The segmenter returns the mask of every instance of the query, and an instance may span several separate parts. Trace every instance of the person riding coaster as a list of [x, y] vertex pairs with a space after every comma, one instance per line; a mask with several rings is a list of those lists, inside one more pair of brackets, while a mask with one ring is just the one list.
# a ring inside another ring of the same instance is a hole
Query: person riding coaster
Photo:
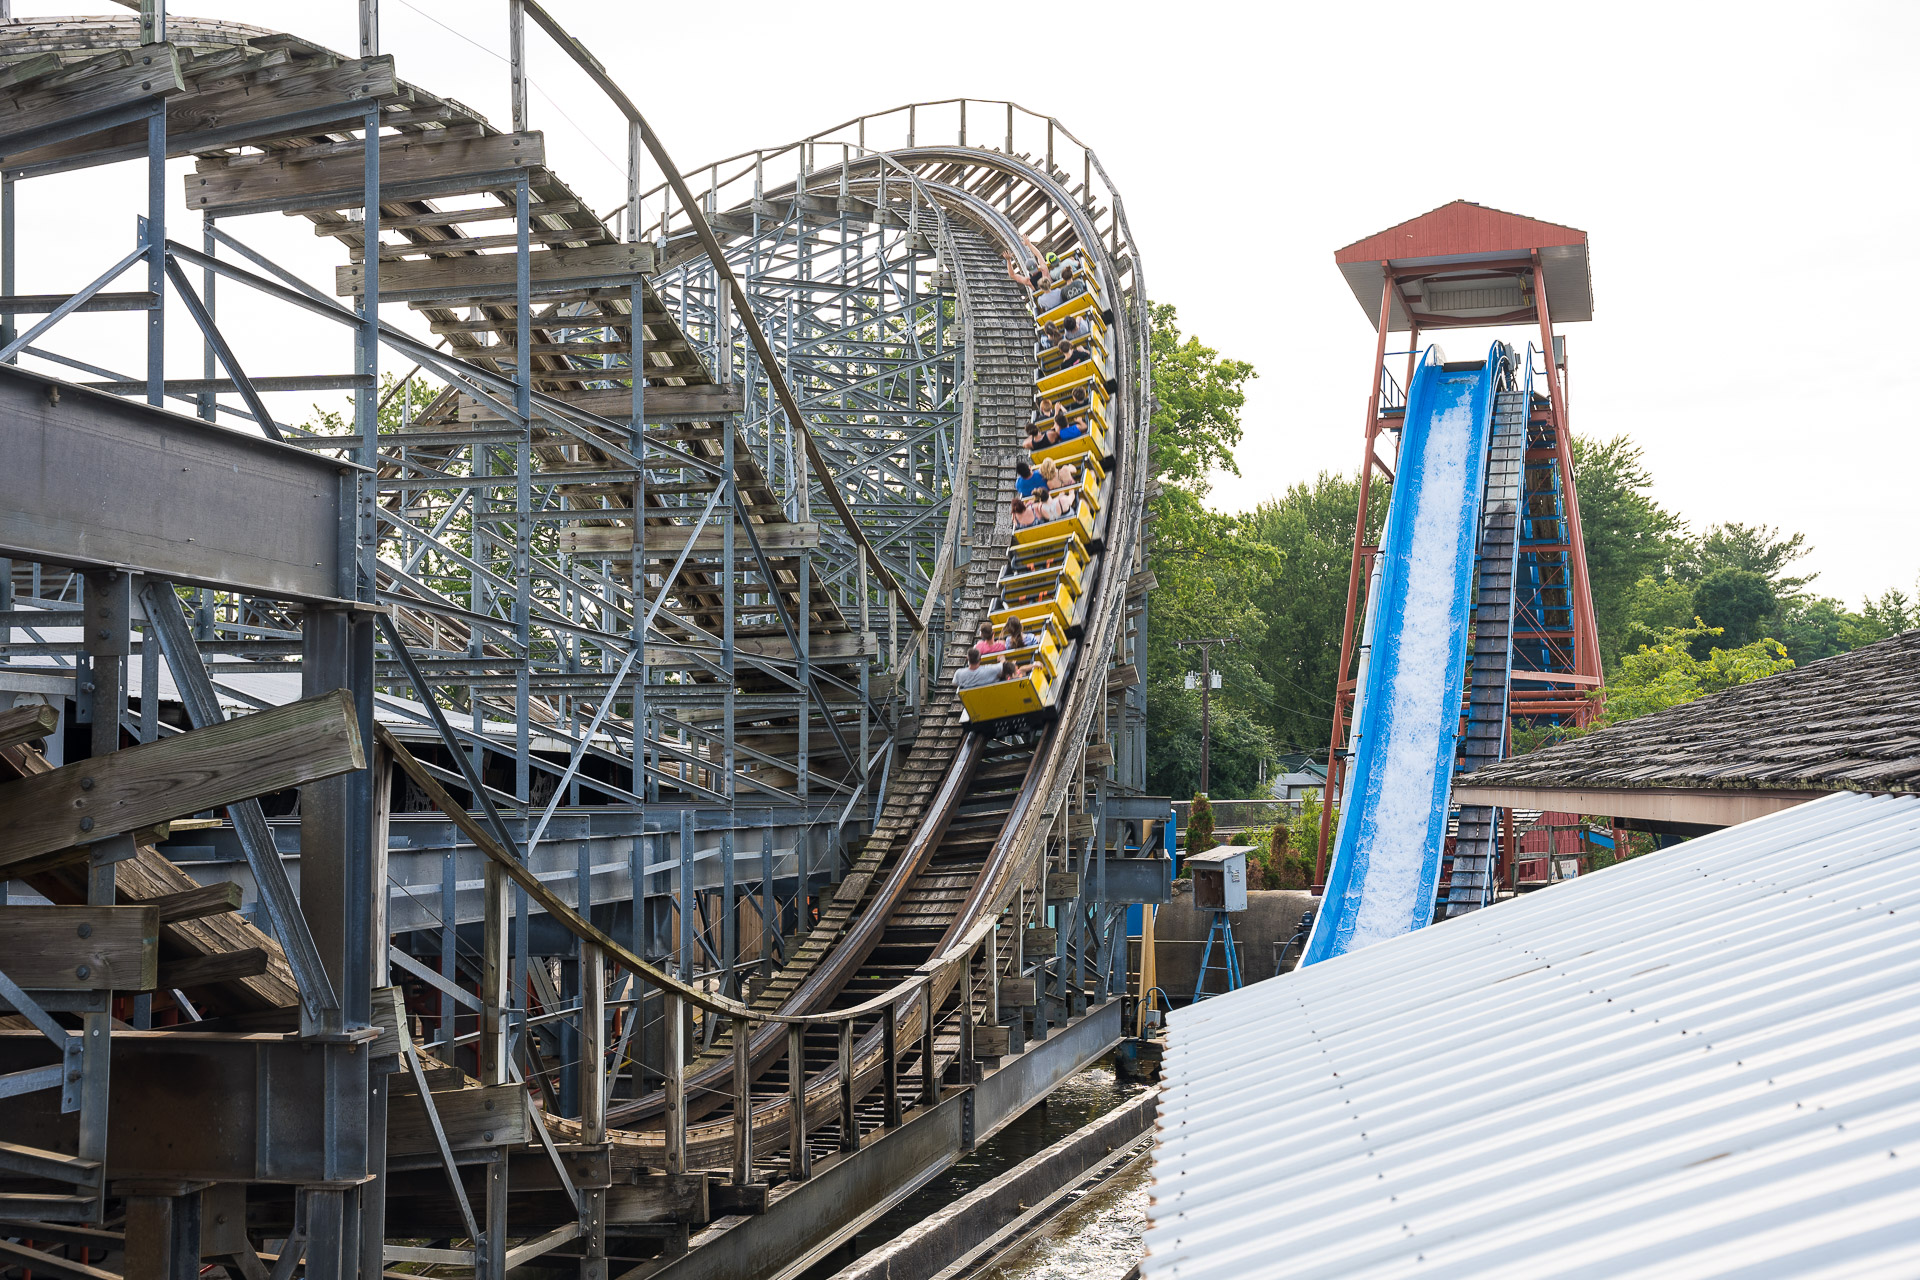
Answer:
[[1030, 268], [1019, 264], [1011, 253], [1003, 252], [1010, 278], [1024, 285], [1036, 295], [1064, 284], [1073, 279], [1078, 271], [1077, 260], [1063, 260], [1058, 253], [1043, 253], [1026, 237], [1022, 235], [1022, 242], [1028, 254], [1025, 261], [1033, 263]]
[[1036, 430], [1027, 438], [1026, 446], [1030, 453], [1085, 436], [1086, 432], [1079, 422], [1062, 414], [1056, 414], [1049, 424]]
[[1006, 262], [1007, 273], [1012, 280], [1024, 286], [1031, 292], [1038, 295], [1050, 287], [1050, 281], [1045, 263], [1037, 260], [1031, 268], [1023, 266], [1010, 254], [1002, 254]]
[[1050, 458], [1041, 460], [1038, 472], [1048, 493], [1062, 493], [1072, 490], [1080, 481], [1079, 469], [1070, 462], [1061, 463]]
[[1099, 345], [1095, 329], [1086, 316], [1070, 316], [1063, 321], [1049, 322], [1041, 328], [1035, 348], [1037, 358], [1048, 375], [1092, 357], [1095, 347]]
[[1049, 373], [1055, 373], [1091, 359], [1091, 344], [1085, 339], [1076, 342], [1062, 335], [1056, 338], [1046, 353], [1058, 358], [1049, 367]]
[[956, 690], [974, 689], [1026, 676], [1032, 669], [1032, 664], [1019, 665], [1009, 659], [1001, 659], [988, 664], [978, 644], [968, 648], [968, 666], [954, 670], [953, 680]]
[[1016, 530], [1027, 529], [1059, 519], [1072, 513], [1078, 501], [1079, 493], [1075, 488], [1051, 495], [1043, 488], [1038, 497], [1027, 499], [1016, 496], [1012, 499], [1011, 510], [1012, 525]]

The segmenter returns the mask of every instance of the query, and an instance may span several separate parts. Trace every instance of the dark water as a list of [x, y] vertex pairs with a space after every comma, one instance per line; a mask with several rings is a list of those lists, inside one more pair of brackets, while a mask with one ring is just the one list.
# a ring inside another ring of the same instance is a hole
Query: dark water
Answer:
[[[976, 1149], [804, 1274], [801, 1280], [824, 1280], [869, 1251], [889, 1241], [972, 1190], [1040, 1152], [1139, 1093], [1144, 1086], [1120, 1083], [1111, 1070], [1095, 1067], [1067, 1079], [1047, 1098], [1004, 1127], [992, 1140]], [[1079, 1280], [1116, 1280], [1137, 1260], [1138, 1226], [1134, 1230], [1134, 1252], [1111, 1273], [1079, 1267], [1071, 1274]], [[1052, 1271], [994, 1273], [1051, 1277]], [[1146, 1202], [1142, 1191], [1141, 1213]]]

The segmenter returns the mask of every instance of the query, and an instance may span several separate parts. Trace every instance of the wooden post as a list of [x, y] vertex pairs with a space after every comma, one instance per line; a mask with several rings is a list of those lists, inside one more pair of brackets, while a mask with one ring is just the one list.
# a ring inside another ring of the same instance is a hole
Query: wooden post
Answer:
[[752, 1107], [751, 1084], [751, 1024], [744, 1018], [736, 1017], [731, 1020], [734, 1085], [734, 1159], [733, 1182], [736, 1187], [743, 1187], [752, 1181]]
[[973, 965], [978, 953], [977, 947], [962, 963], [962, 972], [960, 986], [960, 1000], [959, 1059], [962, 1084], [973, 1083], [975, 1064], [973, 1026]]
[[[131, 582], [126, 574], [112, 571], [88, 574], [84, 581], [83, 647], [92, 660], [93, 697], [90, 758], [41, 777], [53, 779], [79, 771], [84, 777], [66, 779], [81, 798], [54, 811], [61, 830], [53, 833], [42, 853], [91, 840], [91, 858], [87, 873], [87, 903], [93, 906], [113, 906], [117, 901], [116, 863], [135, 852], [131, 837], [111, 829], [117, 824], [75, 814], [89, 811], [96, 778], [108, 775], [119, 752], [131, 623]], [[76, 1153], [83, 1159], [99, 1162], [102, 1172], [90, 1221], [103, 1221], [106, 1188], [105, 1169], [108, 1146], [112, 1018], [109, 1005], [81, 1015], [83, 1043]], [[23, 823], [17, 818], [0, 824], [17, 843]], [[5, 794], [16, 799], [29, 780], [9, 785]], [[112, 788], [98, 789], [103, 802]]]
[[998, 1026], [1001, 1020], [999, 1001], [999, 925], [997, 919], [988, 934], [988, 1024]]
[[507, 998], [508, 968], [508, 879], [504, 870], [496, 863], [489, 861], [484, 868], [481, 1003], [481, 1035], [479, 1049], [482, 1085], [504, 1085], [509, 1079]]
[[921, 1039], [922, 1067], [922, 1105], [930, 1107], [939, 1101], [939, 1081], [935, 1058], [934, 1017], [935, 1011], [933, 985], [929, 979], [923, 986], [920, 997], [922, 1018]]
[[839, 1148], [844, 1152], [858, 1151], [860, 1143], [859, 1128], [855, 1108], [853, 1037], [853, 1021], [848, 1019], [839, 1023], [838, 1058], [841, 1129]]
[[[577, 1068], [582, 1142], [589, 1145], [606, 1142], [606, 1075], [603, 1068], [606, 1054], [606, 966], [604, 949], [584, 939], [580, 945], [579, 978], [581, 997], [580, 1028], [580, 1058]], [[582, 1247], [581, 1280], [607, 1280], [609, 1270], [606, 1251], [605, 1189], [581, 1189], [578, 1204]]]
[[681, 996], [674, 990], [668, 989], [663, 992], [666, 1026], [664, 1095], [666, 1106], [665, 1135], [665, 1160], [669, 1174], [684, 1174], [687, 1169], [687, 1112], [684, 1083], [685, 1033], [685, 1007]]
[[[506, 1085], [511, 1077], [509, 1051], [510, 1017], [508, 1012], [509, 954], [509, 879], [501, 865], [489, 860], [483, 870], [483, 922], [479, 1064], [482, 1085]], [[508, 1189], [506, 1160], [501, 1160], [487, 1168], [485, 1184], [485, 1226], [482, 1239], [475, 1241], [475, 1272], [489, 1280], [503, 1280]]]
[[896, 1009], [890, 1007], [884, 1012], [882, 1021], [883, 1035], [885, 1126], [889, 1128], [898, 1127], [902, 1122], [902, 1115], [899, 1084], [898, 1044], [896, 1014]]
[[580, 1058], [577, 1071], [580, 1096], [581, 1141], [589, 1145], [606, 1141], [604, 1060], [606, 1052], [605, 996], [606, 972], [605, 953], [597, 944], [583, 940], [581, 944], [579, 983], [581, 991], [580, 1036]]
[[787, 1030], [788, 1043], [790, 1176], [796, 1181], [811, 1178], [810, 1160], [807, 1148], [807, 1127], [805, 1111], [805, 1085], [804, 1030], [802, 1024], [790, 1023]]

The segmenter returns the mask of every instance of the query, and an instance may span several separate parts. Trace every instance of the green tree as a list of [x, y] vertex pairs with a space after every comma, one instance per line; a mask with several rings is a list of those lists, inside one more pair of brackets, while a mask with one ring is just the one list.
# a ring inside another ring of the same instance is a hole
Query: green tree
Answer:
[[1784, 534], [1774, 526], [1734, 522], [1712, 525], [1680, 566], [1681, 576], [1698, 581], [1723, 568], [1760, 574], [1778, 597], [1792, 597], [1817, 576], [1786, 577], [1786, 570], [1813, 550], [1802, 533]]
[[[1289, 846], [1295, 858], [1303, 860], [1312, 868], [1317, 864], [1322, 817], [1325, 807], [1320, 790], [1310, 789], [1303, 793], [1299, 815], [1289, 823]], [[1340, 812], [1337, 804], [1326, 818], [1330, 843], [1338, 828]]]
[[[1618, 723], [1788, 670], [1796, 665], [1778, 641], [1764, 637], [1730, 649], [1710, 645], [1722, 632], [1697, 621], [1692, 628], [1668, 628], [1655, 642], [1621, 658], [1619, 674], [1607, 682], [1605, 724]], [[1710, 643], [1705, 657], [1696, 656], [1696, 648], [1702, 639]]]
[[[1171, 688], [1157, 687], [1149, 691], [1149, 741], [1147, 786], [1152, 793], [1178, 795], [1197, 787], [1200, 774], [1201, 717], [1198, 691], [1186, 691], [1176, 683]], [[1212, 735], [1209, 784], [1213, 794], [1232, 798], [1257, 796], [1259, 787], [1259, 763], [1273, 756], [1270, 734], [1250, 710], [1227, 702], [1216, 689], [1211, 707]], [[1223, 688], [1232, 678], [1223, 674]]]
[[[1280, 750], [1306, 752], [1324, 758], [1330, 735], [1358, 498], [1357, 479], [1322, 472], [1313, 483], [1297, 483], [1278, 497], [1262, 503], [1243, 517], [1241, 528], [1247, 536], [1274, 549], [1279, 558], [1269, 592], [1258, 600], [1267, 618], [1267, 629], [1257, 654], [1260, 668], [1274, 689], [1264, 717]], [[1378, 540], [1390, 497], [1390, 485], [1376, 481], [1369, 501], [1369, 540]]]
[[[1628, 598], [1626, 637], [1621, 652], [1628, 651], [1652, 640], [1667, 629], [1688, 626], [1693, 620], [1693, 591], [1690, 584], [1664, 571], [1659, 576], [1645, 575], [1636, 583]], [[1617, 669], [1617, 660], [1608, 670]]]
[[1149, 308], [1156, 408], [1151, 419], [1150, 452], [1154, 472], [1163, 486], [1162, 494], [1177, 489], [1201, 498], [1209, 491], [1208, 476], [1216, 469], [1239, 475], [1233, 452], [1242, 437], [1241, 411], [1245, 402], [1245, 384], [1257, 376], [1251, 363], [1224, 357], [1194, 337], [1181, 335], [1174, 305], [1154, 302]]
[[[1683, 528], [1682, 521], [1651, 498], [1652, 477], [1639, 446], [1623, 435], [1603, 441], [1576, 435], [1572, 441], [1574, 476], [1579, 501], [1595, 615], [1604, 670], [1615, 670], [1621, 653], [1631, 646], [1633, 623], [1640, 618], [1637, 603], [1646, 595], [1660, 590]], [[1684, 623], [1688, 615], [1683, 612], [1677, 622]]]
[[[1693, 612], [1715, 636], [1724, 636], [1728, 647], [1742, 647], [1762, 638], [1776, 621], [1780, 603], [1771, 582], [1761, 572], [1745, 568], [1717, 567], [1701, 579], [1692, 591]], [[1703, 635], [1697, 639], [1694, 648], [1695, 656], [1703, 656], [1711, 647]]]
[[1251, 795], [1256, 787], [1259, 762], [1276, 754], [1264, 714], [1273, 692], [1254, 660], [1268, 623], [1256, 600], [1265, 598], [1282, 557], [1271, 547], [1243, 536], [1239, 519], [1206, 509], [1207, 477], [1216, 470], [1235, 472], [1233, 450], [1241, 438], [1245, 383], [1255, 376], [1253, 368], [1179, 333], [1175, 308], [1157, 303], [1151, 310], [1157, 408], [1152, 420], [1151, 451], [1160, 490], [1149, 499], [1150, 533], [1148, 564], [1158, 583], [1149, 603], [1147, 694], [1149, 785], [1164, 794], [1187, 794], [1199, 789], [1200, 693], [1185, 689], [1185, 675], [1199, 665], [1174, 642], [1182, 639], [1231, 636], [1238, 642], [1214, 650], [1212, 661], [1223, 682], [1211, 699], [1212, 739], [1210, 784], [1216, 794]]
[[1213, 815], [1209, 798], [1206, 794], [1196, 792], [1192, 798], [1189, 819], [1185, 836], [1184, 850], [1188, 856], [1205, 852], [1215, 847]]
[[[422, 377], [410, 378], [402, 394], [398, 389], [398, 379], [392, 372], [381, 374], [377, 415], [382, 432], [401, 431], [404, 418], [415, 418], [438, 398], [439, 392]], [[346, 396], [346, 411], [324, 408], [318, 404], [312, 405], [314, 417], [302, 425], [306, 430], [319, 434], [337, 435], [354, 433], [354, 424], [352, 416], [355, 397]]]
[[1864, 601], [1857, 622], [1857, 643], [1870, 643], [1905, 631], [1920, 625], [1920, 607], [1898, 590], [1889, 589], [1878, 599]]
[[1839, 601], [1830, 597], [1811, 597], [1783, 602], [1775, 633], [1789, 655], [1799, 663], [1814, 661], [1848, 651], [1860, 644], [1861, 618], [1844, 609]]

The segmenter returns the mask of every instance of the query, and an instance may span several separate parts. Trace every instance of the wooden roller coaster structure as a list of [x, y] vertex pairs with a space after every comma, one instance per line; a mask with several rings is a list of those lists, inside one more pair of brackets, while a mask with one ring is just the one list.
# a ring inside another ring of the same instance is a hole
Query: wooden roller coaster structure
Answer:
[[[793, 1275], [1115, 1042], [1127, 973], [1123, 907], [1165, 884], [1145, 828], [1166, 806], [1142, 795], [1149, 346], [1142, 270], [1119, 198], [1094, 154], [1051, 118], [979, 100], [909, 105], [683, 174], [609, 71], [534, 0], [507, 0], [512, 128], [398, 79], [367, 0], [357, 58], [259, 27], [175, 17], [145, 0], [137, 17], [17, 21], [0, 28], [0, 429], [9, 462], [0, 569], [0, 876], [33, 892], [0, 908], [0, 1262], [57, 1274], [183, 1275], [375, 1275], [392, 1265], [497, 1278], [532, 1262], [593, 1275]], [[1034, 398], [1034, 314], [1000, 260], [1027, 242], [1082, 254], [1111, 310], [1112, 468], [1075, 662], [1049, 722], [1008, 737], [968, 732], [948, 675], [993, 603], [1012, 537], [1006, 509]], [[132, 251], [83, 289], [29, 296], [16, 289], [15, 198], [40, 178], [123, 160], [147, 165], [148, 201]], [[604, 218], [550, 170], [526, 106], [528, 32], [544, 32], [628, 121], [627, 200]], [[354, 372], [249, 378], [214, 309], [216, 281], [350, 333]], [[287, 213], [347, 250], [329, 293], [232, 233], [233, 219]], [[50, 345], [69, 314], [144, 311], [147, 369], [133, 376]], [[275, 420], [267, 395], [351, 390], [352, 420], [302, 427]], [[167, 320], [185, 310], [205, 353], [203, 378], [166, 378]], [[198, 248], [168, 234], [167, 158], [193, 157], [182, 194], [203, 225]], [[181, 869], [189, 846], [215, 861], [211, 885]], [[412, 368], [382, 380], [382, 351]]]

